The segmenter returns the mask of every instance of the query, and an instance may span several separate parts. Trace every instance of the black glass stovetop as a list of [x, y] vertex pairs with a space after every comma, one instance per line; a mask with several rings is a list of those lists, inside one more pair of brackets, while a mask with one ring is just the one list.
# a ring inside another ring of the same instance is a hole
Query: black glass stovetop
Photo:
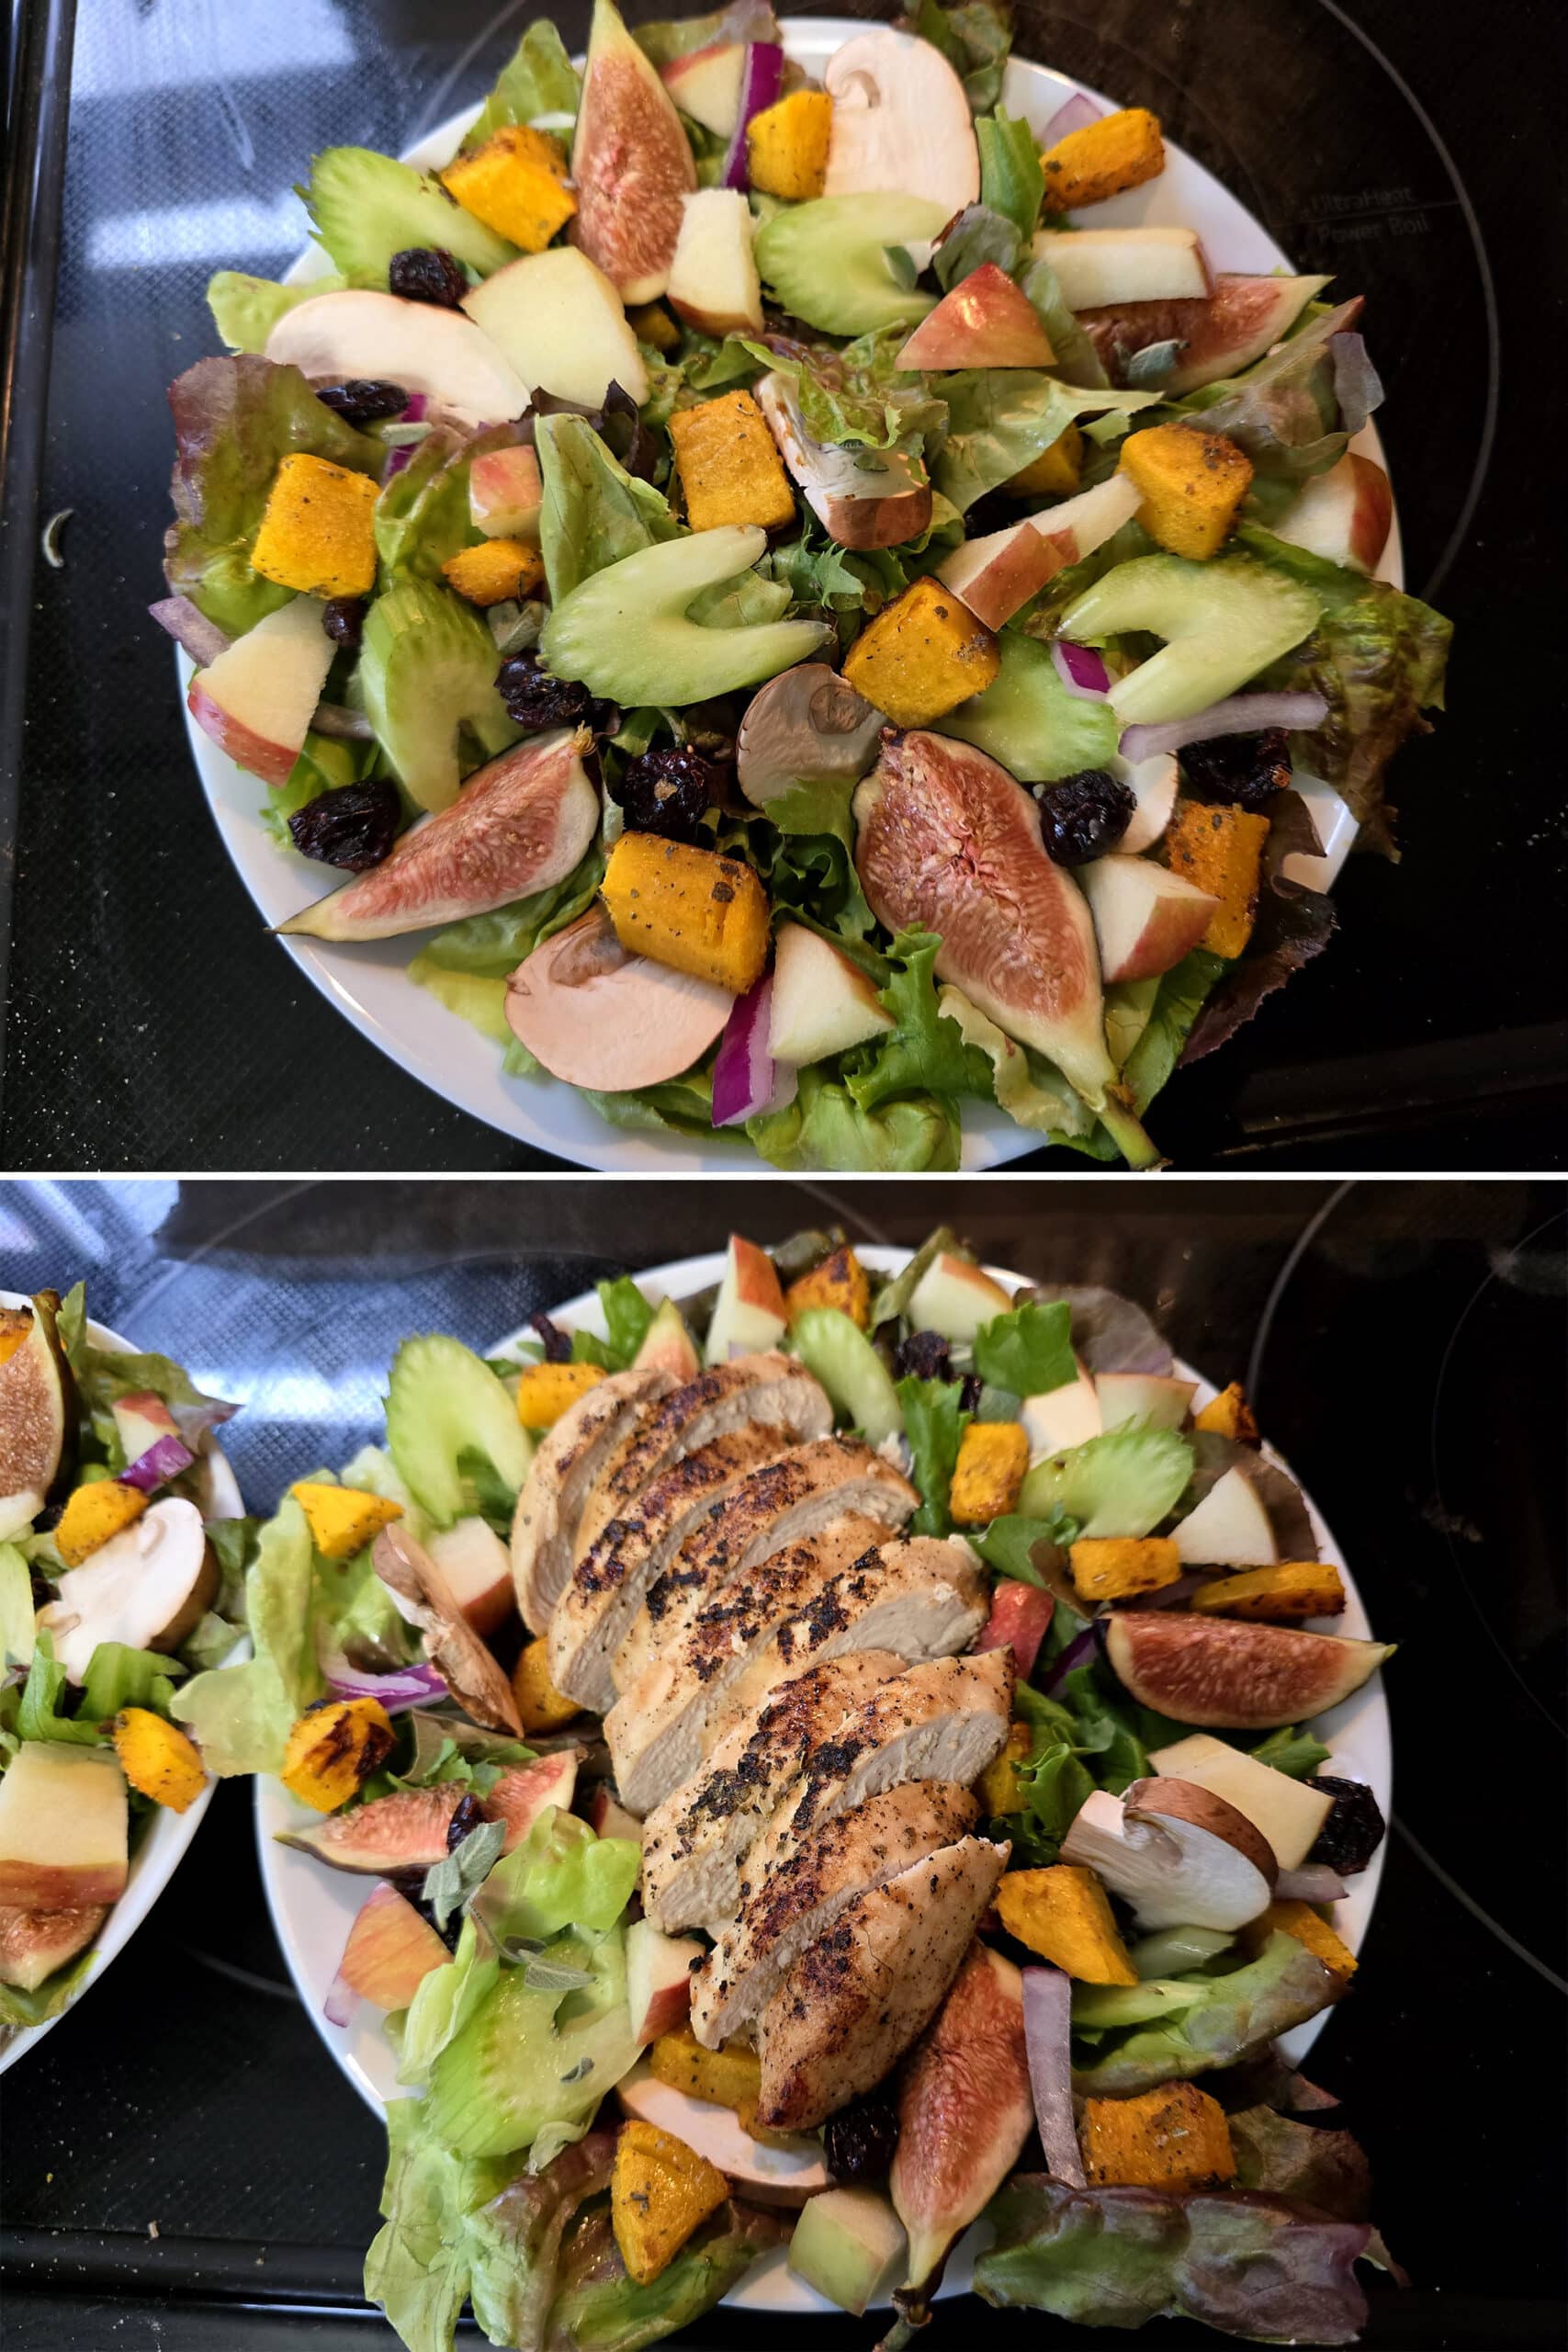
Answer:
[[[1540, 2352], [1562, 2343], [1564, 1634], [1562, 1456], [1568, 1197], [1543, 1182], [1040, 1188], [1027, 1184], [659, 1186], [546, 1182], [525, 1184], [27, 1183], [0, 1188], [0, 1283], [27, 1290], [86, 1273], [93, 1309], [141, 1344], [182, 1356], [206, 1386], [244, 1402], [224, 1440], [254, 1510], [312, 1464], [341, 1460], [377, 1427], [376, 1397], [395, 1342], [412, 1330], [446, 1328], [482, 1345], [607, 1273], [719, 1246], [731, 1222], [762, 1243], [836, 1219], [855, 1238], [914, 1243], [939, 1218], [960, 1227], [986, 1257], [1033, 1278], [1111, 1283], [1156, 1313], [1180, 1354], [1214, 1379], [1238, 1375], [1346, 1550], [1377, 1629], [1401, 1645], [1388, 1672], [1396, 1804], [1381, 1895], [1357, 1984], [1309, 2062], [1370, 2151], [1383, 2233], [1413, 2278], [1404, 2294], [1373, 2280], [1370, 2346]], [[375, 2226], [383, 2138], [295, 1998], [261, 1897], [247, 1787], [223, 1786], [169, 1890], [100, 1984], [0, 2085], [3, 2339], [16, 2352], [247, 2352], [282, 2339], [329, 2351], [392, 2342], [359, 2301], [360, 2262]], [[962, 2304], [942, 2310], [931, 2347], [974, 2338], [1012, 2346], [1080, 2341], [1054, 2322]], [[795, 2352], [799, 2325], [716, 2312], [693, 2334], [699, 2344]], [[835, 2352], [869, 2352], [872, 2329], [844, 2320], [811, 2324]], [[1213, 2344], [1202, 2332], [1162, 2324], [1149, 2344]]]
[[[24, 109], [11, 171], [14, 224], [38, 216], [41, 245], [20, 336], [18, 464], [38, 440], [38, 522], [66, 509], [62, 570], [19, 562], [0, 662], [18, 694], [24, 616], [32, 626], [20, 775], [1, 1165], [16, 1168], [515, 1169], [552, 1163], [438, 1101], [345, 1025], [265, 935], [209, 819], [185, 741], [170, 648], [144, 614], [159, 585], [170, 447], [164, 386], [214, 342], [201, 292], [217, 266], [276, 274], [301, 244], [304, 220], [288, 191], [320, 145], [350, 140], [397, 151], [485, 87], [528, 11], [480, 0], [12, 0], [13, 54], [45, 77], [39, 106]], [[1017, 47], [1132, 102], [1144, 102], [1258, 215], [1295, 261], [1364, 293], [1413, 591], [1438, 601], [1459, 624], [1448, 718], [1396, 765], [1404, 865], [1358, 857], [1339, 887], [1340, 936], [1235, 1044], [1176, 1081], [1155, 1117], [1161, 1146], [1183, 1167], [1495, 1169], [1558, 1167], [1568, 1125], [1568, 1045], [1559, 941], [1564, 842], [1552, 642], [1559, 557], [1549, 521], [1557, 404], [1547, 353], [1562, 318], [1562, 173], [1546, 107], [1565, 64], [1558, 0], [1508, 0], [1484, 16], [1448, 0], [1021, 0]], [[72, 8], [77, 18], [51, 358], [46, 374], [51, 181]], [[6, 530], [33, 534], [31, 462], [6, 490]], [[583, 38], [587, 0], [557, 10], [569, 40]], [[9, 825], [0, 775], [0, 935]]]

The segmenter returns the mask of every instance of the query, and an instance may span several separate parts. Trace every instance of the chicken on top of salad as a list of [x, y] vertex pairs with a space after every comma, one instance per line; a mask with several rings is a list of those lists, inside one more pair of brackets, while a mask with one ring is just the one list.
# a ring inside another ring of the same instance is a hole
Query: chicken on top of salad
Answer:
[[1237, 274], [1184, 225], [1096, 226], [1095, 206], [1162, 174], [1161, 124], [1140, 107], [1102, 114], [1081, 96], [1035, 125], [1001, 103], [1010, 29], [991, 0], [856, 32], [809, 81], [763, 0], [635, 31], [600, 0], [581, 77], [549, 23], [534, 22], [454, 157], [434, 174], [351, 146], [318, 154], [303, 194], [330, 276], [280, 286], [222, 271], [209, 296], [231, 356], [200, 360], [171, 390], [178, 449], [162, 619], [199, 663], [188, 706], [212, 740], [271, 786], [265, 819], [283, 846], [350, 876], [282, 928], [341, 944], [423, 933], [412, 976], [497, 1043], [509, 1072], [567, 1081], [617, 1123], [703, 1135], [739, 1127], [778, 1167], [952, 1168], [968, 1100], [1097, 1159], [1152, 1159], [1142, 1115], [1178, 1060], [1217, 1046], [1329, 937], [1331, 904], [1283, 865], [1320, 844], [1296, 771], [1343, 796], [1370, 842], [1388, 846], [1381, 783], [1391, 754], [1440, 695], [1448, 624], [1373, 576], [1393, 521], [1387, 477], [1349, 444], [1381, 397], [1350, 300], [1328, 301], [1325, 277]]
[[973, 2279], [983, 2297], [1118, 2327], [1176, 2312], [1248, 2337], [1349, 2342], [1365, 2313], [1355, 2261], [1383, 2264], [1362, 2154], [1272, 2042], [1346, 1993], [1357, 1965], [1333, 1912], [1383, 1828], [1371, 1790], [1336, 1771], [1312, 1722], [1364, 1685], [1389, 1649], [1333, 1631], [1347, 1597], [1295, 1484], [1264, 1454], [1239, 1387], [1203, 1405], [1140, 1309], [1101, 1289], [1007, 1291], [942, 1232], [894, 1277], [874, 1282], [839, 1236], [806, 1235], [769, 1254], [736, 1237], [716, 1291], [680, 1302], [604, 1283], [602, 1335], [535, 1317], [534, 1340], [488, 1363], [446, 1336], [409, 1339], [391, 1366], [385, 1445], [298, 1483], [262, 1537], [250, 1584], [255, 1660], [190, 1684], [176, 1702], [217, 1770], [277, 1771], [299, 1806], [284, 1841], [373, 1885], [350, 1928], [327, 2016], [382, 2009], [405, 2096], [389, 2102], [389, 2165], [367, 2285], [412, 2352], [448, 2352], [466, 2297], [490, 2339], [520, 2352], [650, 2344], [705, 2311], [768, 2252], [846, 2311], [896, 2301], [895, 2341], [924, 2319], [955, 2242], [984, 2215]]
[[251, 1522], [213, 1515], [205, 1455], [210, 1434], [235, 1408], [196, 1389], [181, 1367], [160, 1354], [126, 1353], [96, 1343], [80, 1283], [63, 1299], [53, 1290], [0, 1307], [0, 2041], [58, 2015], [89, 1975], [98, 1931], [126, 1888], [135, 1849], [156, 1807], [185, 1813], [208, 1784], [200, 1751], [171, 1716], [175, 1690], [186, 1675], [219, 1665], [239, 1639]]

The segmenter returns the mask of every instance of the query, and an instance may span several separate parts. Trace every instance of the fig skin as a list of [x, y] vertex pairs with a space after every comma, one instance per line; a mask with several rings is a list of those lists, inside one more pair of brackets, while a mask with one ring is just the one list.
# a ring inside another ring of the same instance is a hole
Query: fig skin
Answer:
[[697, 187], [694, 160], [673, 103], [610, 0], [596, 0], [571, 155], [579, 208], [568, 235], [612, 281], [626, 305], [652, 302], [665, 292], [683, 214], [682, 198]]
[[423, 1871], [447, 1857], [447, 1829], [464, 1792], [456, 1783], [425, 1789], [400, 1791], [299, 1831], [278, 1832], [278, 1841], [310, 1853], [333, 1867], [351, 1872], [388, 1876]]
[[1302, 1723], [1354, 1693], [1391, 1653], [1393, 1645], [1324, 1635], [1270, 1624], [1150, 1611], [1117, 1614], [1105, 1628], [1105, 1655], [1119, 1681], [1141, 1703], [1193, 1727], [1265, 1730]]
[[0, 1367], [0, 1541], [22, 1532], [41, 1505], [28, 1498], [54, 1499], [68, 1487], [75, 1458], [78, 1404], [74, 1381], [58, 1335], [59, 1294], [43, 1290], [30, 1300], [30, 1322], [25, 1338]]
[[0, 1910], [0, 1984], [28, 1992], [35, 1991], [55, 1971], [78, 1955], [96, 1937], [108, 1915], [108, 1905], [53, 1911], [30, 1910], [4, 1905]]

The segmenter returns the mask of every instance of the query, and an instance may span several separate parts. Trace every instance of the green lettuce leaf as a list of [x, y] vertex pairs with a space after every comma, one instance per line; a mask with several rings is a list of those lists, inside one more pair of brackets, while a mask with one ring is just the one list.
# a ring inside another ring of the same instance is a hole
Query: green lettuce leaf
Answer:
[[434, 1968], [422, 1980], [404, 2016], [399, 2041], [399, 2082], [413, 2088], [424, 2084], [438, 2055], [460, 2033], [500, 1978], [501, 1962], [493, 1939], [469, 1911], [465, 1917], [451, 1965]]
[[740, 338], [751, 357], [793, 379], [804, 425], [814, 439], [824, 444], [858, 445], [879, 450], [899, 447], [917, 457], [929, 438], [941, 436], [946, 423], [945, 401], [930, 391], [925, 378], [898, 370], [896, 361], [908, 334], [903, 327], [866, 333], [840, 347], [816, 344], [795, 345], [783, 352]]
[[1068, 1146], [1096, 1158], [1114, 1158], [1117, 1148], [1077, 1094], [1059, 1074], [1035, 1059], [950, 983], [937, 991], [940, 1014], [957, 1027], [965, 1046], [984, 1053], [992, 1064], [992, 1090], [998, 1104], [1021, 1126], [1043, 1136], [1047, 1142]]
[[1299, 1781], [1317, 1772], [1328, 1758], [1331, 1750], [1308, 1729], [1288, 1726], [1273, 1731], [1249, 1751], [1254, 1759]]
[[942, 1012], [934, 983], [934, 966], [942, 943], [933, 933], [899, 933], [887, 951], [892, 969], [878, 997], [897, 1023], [892, 1030], [844, 1057], [848, 1088], [856, 1103], [864, 1111], [874, 1110], [898, 1095], [925, 1091], [939, 1098], [967, 1094], [987, 1098], [991, 1092], [991, 1067], [986, 1056], [966, 1045], [960, 1027]]
[[62, 2013], [82, 1987], [96, 1962], [96, 1951], [90, 1949], [47, 1977], [40, 1985], [30, 1991], [10, 1985], [0, 1985], [0, 2030], [22, 2030], [46, 2022]]
[[641, 1862], [636, 1840], [597, 1838], [584, 1821], [552, 1805], [539, 1814], [522, 1843], [498, 1863], [487, 1882], [479, 1907], [486, 1925], [499, 1939], [543, 1939], [570, 1926], [601, 1931], [615, 1927], [635, 1886]]
[[1080, 414], [1097, 410], [1123, 417], [1158, 400], [1154, 392], [1077, 388], [1033, 369], [963, 370], [942, 379], [949, 413], [949, 434], [932, 469], [936, 486], [961, 513], [986, 493], [1004, 483], [1043, 454]]
[[712, 1069], [701, 1069], [646, 1089], [615, 1092], [581, 1090], [584, 1096], [610, 1124], [626, 1129], [699, 1136], [712, 1138]]
[[1310, 478], [1329, 469], [1345, 451], [1350, 436], [1341, 414], [1336, 386], [1336, 360], [1329, 345], [1332, 336], [1352, 326], [1360, 305], [1354, 301], [1308, 316], [1304, 324], [1237, 378], [1219, 380], [1193, 391], [1173, 405], [1178, 413], [1201, 417], [1204, 429], [1224, 434], [1244, 449], [1255, 468], [1254, 501], [1261, 485], [1275, 483], [1299, 490]]
[[947, 1536], [952, 1529], [950, 1491], [963, 1434], [974, 1416], [962, 1407], [963, 1385], [908, 1376], [896, 1385], [912, 1457], [912, 1476], [923, 1500], [908, 1525], [910, 1533]]
[[1199, 947], [1160, 978], [1150, 1013], [1122, 1069], [1122, 1080], [1131, 1092], [1134, 1109], [1141, 1115], [1166, 1083], [1179, 1060], [1187, 1040], [1210, 993], [1230, 967], [1225, 959]]
[[97, 1719], [68, 1711], [66, 1702], [73, 1695], [68, 1686], [65, 1668], [54, 1660], [52, 1638], [46, 1630], [37, 1634], [33, 1657], [20, 1697], [14, 1727], [15, 1736], [21, 1741], [42, 1741], [95, 1746], [103, 1743]]
[[1082, 2097], [1127, 2097], [1174, 2079], [1187, 2079], [1236, 2064], [1335, 2001], [1344, 1987], [1321, 1961], [1292, 1938], [1276, 1930], [1252, 1960], [1229, 1973], [1213, 1978], [1201, 2001], [1154, 2024], [1105, 2033], [1091, 2051], [1079, 2052], [1074, 2070], [1074, 2089]]
[[977, 116], [996, 107], [999, 98], [1012, 39], [1011, 7], [987, 0], [957, 0], [957, 6], [941, 6], [938, 0], [919, 0], [919, 6], [899, 21], [902, 25], [932, 43], [944, 56], [964, 83], [973, 114]]
[[767, 888], [772, 905], [808, 917], [817, 928], [848, 946], [864, 940], [875, 923], [862, 889], [854, 863], [855, 831], [852, 812], [852, 786], [801, 784], [769, 803], [765, 817], [748, 827], [750, 858]]
[[92, 1654], [84, 1683], [80, 1712], [83, 1718], [94, 1724], [105, 1724], [123, 1708], [134, 1706], [169, 1719], [175, 1685], [187, 1671], [179, 1659], [111, 1642], [98, 1644]]
[[1077, 1373], [1070, 1333], [1071, 1311], [1066, 1301], [1030, 1303], [993, 1318], [977, 1330], [974, 1343], [974, 1368], [986, 1382], [1024, 1396], [1043, 1396], [1074, 1381]]
[[717, 2304], [761, 2255], [783, 2242], [786, 2225], [777, 2214], [732, 2200], [691, 2238], [654, 2281], [642, 2287], [628, 2278], [614, 2237], [610, 2213], [602, 2210], [587, 2215], [572, 2234], [562, 2256], [559, 2288], [551, 2312], [544, 2352], [633, 2352], [681, 2331]]
[[634, 1360], [653, 1320], [655, 1310], [631, 1276], [602, 1281], [595, 1286], [605, 1319], [612, 1370], [626, 1369]]
[[513, 445], [516, 436], [511, 425], [499, 425], [475, 436], [465, 436], [453, 428], [435, 426], [415, 447], [409, 462], [382, 490], [375, 510], [375, 534], [381, 588], [406, 575], [440, 582], [443, 564], [462, 550], [480, 543], [482, 536], [471, 522], [468, 493], [470, 465], [475, 457]]
[[247, 1662], [198, 1674], [174, 1695], [169, 1712], [191, 1728], [209, 1770], [220, 1777], [278, 1770], [292, 1722], [325, 1687], [313, 1646], [312, 1605], [315, 1573], [313, 1547], [302, 1508], [290, 1495], [261, 1533], [245, 1585], [246, 1613], [254, 1654]]
[[874, 1110], [863, 1110], [844, 1084], [829, 1078], [821, 1065], [801, 1069], [797, 1097], [785, 1109], [748, 1119], [744, 1130], [761, 1157], [776, 1167], [792, 1172], [828, 1170], [873, 1172], [952, 1170], [958, 1167], [961, 1137], [956, 1108], [950, 1100], [929, 1094], [904, 1095]]
[[546, 17], [530, 22], [510, 60], [502, 71], [462, 143], [462, 152], [470, 153], [503, 126], [534, 124], [540, 117], [556, 115], [577, 116], [581, 92], [580, 79], [554, 23]]
[[175, 379], [169, 393], [177, 455], [170, 491], [176, 516], [165, 539], [165, 571], [172, 593], [187, 595], [206, 616], [232, 639], [288, 601], [292, 594], [253, 571], [249, 558], [278, 464], [287, 454], [308, 453], [367, 474], [378, 475], [384, 454], [379, 443], [357, 432], [318, 399], [299, 370], [244, 356], [203, 358]]
[[1032, 238], [1038, 224], [1043, 198], [1044, 186], [1037, 140], [1027, 120], [1010, 117], [998, 107], [994, 115], [981, 119], [975, 125], [981, 163], [981, 203], [1010, 220], [1024, 242]]
[[982, 1533], [969, 1535], [968, 1540], [987, 1566], [998, 1575], [1027, 1583], [1038, 1589], [1049, 1589], [1032, 1555], [1036, 1546], [1042, 1544], [1063, 1549], [1074, 1539], [1073, 1523], [1061, 1513], [1038, 1519], [1015, 1513], [995, 1519]]
[[571, 591], [600, 571], [649, 547], [677, 537], [682, 529], [662, 494], [650, 483], [629, 475], [585, 419], [565, 413], [537, 419], [535, 430], [543, 489], [540, 520], [540, 546], [552, 599], [558, 606]]
[[1044, 259], [1031, 259], [1019, 273], [1019, 283], [1043, 322], [1055, 355], [1055, 371], [1069, 385], [1103, 389], [1111, 380], [1089, 335], [1068, 306], [1055, 270]]
[[220, 270], [209, 280], [206, 300], [220, 335], [231, 352], [262, 354], [272, 329], [282, 316], [303, 301], [344, 288], [349, 281], [334, 274], [296, 284], [282, 284], [232, 270]]

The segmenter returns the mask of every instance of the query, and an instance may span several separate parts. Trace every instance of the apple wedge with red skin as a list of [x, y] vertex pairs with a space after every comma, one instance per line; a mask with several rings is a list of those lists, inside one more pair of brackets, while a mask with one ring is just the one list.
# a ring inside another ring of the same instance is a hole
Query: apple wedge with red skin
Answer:
[[1268, 1730], [1303, 1722], [1354, 1694], [1391, 1654], [1393, 1645], [1327, 1635], [1269, 1624], [1153, 1610], [1118, 1611], [1106, 1624], [1104, 1655], [1121, 1683], [1140, 1703], [1187, 1725], [1213, 1729]]
[[592, 743], [588, 729], [561, 729], [527, 740], [494, 758], [468, 780], [454, 802], [406, 833], [381, 863], [278, 926], [284, 933], [337, 942], [373, 941], [492, 910], [560, 882], [579, 865], [598, 827], [600, 799], [582, 763]]
[[424, 1978], [435, 1969], [447, 1964], [452, 1957], [439, 1935], [406, 1897], [389, 1883], [375, 1888], [354, 1919], [339, 1967], [339, 1975], [352, 1992], [387, 2013], [406, 2008]]
[[543, 496], [542, 477], [536, 449], [516, 444], [479, 454], [470, 461], [468, 487], [470, 519], [475, 528], [490, 537], [515, 537], [530, 545], [537, 545]]
[[1055, 357], [1041, 318], [1022, 290], [995, 262], [986, 262], [951, 289], [916, 328], [899, 352], [895, 365], [899, 371], [911, 372], [999, 368], [1049, 368]]
[[939, 567], [938, 577], [988, 628], [999, 628], [1058, 571], [1086, 557], [1134, 517], [1142, 496], [1128, 476], [1118, 473], [1092, 489], [996, 532], [964, 543]]
[[476, 1515], [459, 1519], [451, 1528], [431, 1534], [427, 1549], [442, 1573], [461, 1612], [475, 1633], [488, 1640], [513, 1614], [516, 1601], [508, 1550], [483, 1518]]
[[1039, 1650], [1051, 1624], [1055, 1604], [1052, 1594], [1013, 1577], [999, 1581], [994, 1590], [990, 1616], [975, 1643], [976, 1652], [1010, 1646], [1019, 1678], [1026, 1680], [1032, 1671]]
[[1382, 467], [1358, 452], [1347, 451], [1332, 469], [1312, 480], [1274, 526], [1275, 536], [1328, 561], [1371, 576], [1382, 557], [1393, 526], [1393, 503], [1389, 478]]
[[767, 1253], [739, 1234], [729, 1236], [726, 1262], [706, 1339], [706, 1359], [711, 1365], [728, 1363], [733, 1356], [765, 1352], [780, 1345], [787, 1328], [787, 1317], [778, 1273]]
[[323, 605], [311, 596], [298, 595], [232, 642], [190, 681], [186, 706], [199, 727], [234, 762], [275, 788], [283, 786], [301, 752], [336, 649], [322, 627]]
[[513, 1034], [547, 1071], [571, 1084], [594, 1091], [620, 1091], [663, 1082], [690, 1068], [715, 1043], [729, 1018], [735, 999], [725, 989], [628, 952], [619, 944], [604, 906], [598, 904], [537, 948], [509, 977], [505, 1013]]
[[665, 298], [684, 324], [719, 339], [731, 333], [760, 334], [764, 325], [760, 279], [752, 248], [753, 225], [746, 197], [738, 190], [713, 187], [685, 196], [680, 232], [670, 268]]
[[644, 2045], [684, 2025], [691, 2009], [691, 1971], [703, 1958], [705, 1947], [694, 1939], [667, 1937], [645, 1917], [628, 1927], [626, 1940], [626, 1996], [633, 2034]]
[[739, 119], [746, 44], [736, 40], [714, 41], [672, 60], [659, 70], [664, 87], [679, 108], [717, 137], [728, 139], [733, 135]]
[[1116, 853], [1074, 869], [1089, 903], [1098, 941], [1102, 976], [1106, 983], [1156, 978], [1170, 969], [1199, 944], [1219, 902], [1189, 881], [1145, 858]]
[[701, 1359], [679, 1308], [671, 1298], [664, 1299], [656, 1312], [633, 1361], [632, 1370], [657, 1369], [668, 1373], [679, 1386], [696, 1379], [701, 1370]]

